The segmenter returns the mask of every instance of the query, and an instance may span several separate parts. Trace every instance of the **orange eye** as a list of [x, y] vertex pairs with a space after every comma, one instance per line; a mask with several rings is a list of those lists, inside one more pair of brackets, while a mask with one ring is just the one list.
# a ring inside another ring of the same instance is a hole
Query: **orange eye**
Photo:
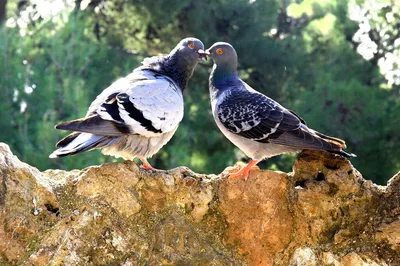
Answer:
[[188, 44], [188, 47], [192, 49], [194, 49], [195, 45], [192, 41], [191, 43]]
[[216, 51], [216, 53], [220, 55], [223, 54], [223, 50], [220, 48], [219, 47]]

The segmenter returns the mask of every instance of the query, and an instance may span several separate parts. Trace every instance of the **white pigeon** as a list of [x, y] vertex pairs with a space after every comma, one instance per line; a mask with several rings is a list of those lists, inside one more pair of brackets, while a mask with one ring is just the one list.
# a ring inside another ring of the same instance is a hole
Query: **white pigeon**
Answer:
[[91, 104], [85, 117], [79, 119], [58, 124], [55, 129], [74, 131], [56, 144], [57, 149], [48, 157], [53, 158], [71, 155], [95, 149], [101, 149], [103, 154], [121, 157], [128, 161], [138, 157], [142, 162], [142, 168], [150, 170], [155, 169], [148, 163], [147, 159], [156, 153], [171, 139], [183, 117], [184, 112], [183, 91], [192, 75], [197, 63], [205, 57], [203, 43], [195, 38], [185, 38], [166, 56], [156, 56], [144, 59], [141, 66], [137, 68], [127, 76], [116, 81], [102, 92]]
[[260, 161], [284, 153], [294, 153], [304, 149], [319, 150], [324, 150], [347, 157], [352, 157], [356, 155], [343, 151], [346, 147], [344, 140], [324, 135], [306, 126], [305, 121], [292, 111], [285, 108], [275, 101], [252, 88], [238, 77], [237, 70], [238, 61], [235, 49], [229, 43], [217, 42], [204, 52], [213, 59], [214, 63], [209, 82], [210, 96], [213, 116], [218, 127], [226, 137], [252, 159], [247, 165], [237, 172], [230, 175], [230, 177], [248, 178], [250, 169]]

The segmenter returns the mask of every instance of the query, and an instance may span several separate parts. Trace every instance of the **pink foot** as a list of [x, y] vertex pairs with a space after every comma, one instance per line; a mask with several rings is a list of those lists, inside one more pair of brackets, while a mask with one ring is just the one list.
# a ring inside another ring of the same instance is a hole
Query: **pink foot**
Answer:
[[143, 158], [139, 158], [142, 162], [143, 164], [139, 166], [142, 169], [156, 171], [163, 171], [159, 169], [157, 169], [151, 166], [147, 160], [148, 159]]
[[248, 178], [251, 168], [256, 165], [259, 161], [257, 160], [251, 160], [247, 165], [238, 171], [233, 173], [229, 174], [229, 178], [235, 178], [242, 179], [246, 181]]

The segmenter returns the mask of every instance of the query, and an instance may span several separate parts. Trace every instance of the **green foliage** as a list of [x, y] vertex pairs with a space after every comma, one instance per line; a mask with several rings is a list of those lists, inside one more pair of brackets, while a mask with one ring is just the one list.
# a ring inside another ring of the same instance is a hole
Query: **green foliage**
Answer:
[[[387, 82], [379, 67], [378, 61], [388, 53], [399, 54], [399, 48], [394, 44], [398, 31], [390, 26], [389, 39], [373, 39], [383, 51], [367, 62], [357, 51], [358, 44], [352, 38], [359, 29], [357, 22], [349, 20], [349, 4], [347, 0], [325, 1], [310, 0], [298, 1], [257, 0], [179, 1], [111, 0], [107, 1], [91, 1], [85, 9], [79, 8], [82, 1], [76, 1], [78, 6], [50, 18], [41, 15], [39, 8], [28, 4], [20, 5], [15, 1], [9, 1], [7, 14], [16, 21], [28, 10], [31, 18], [26, 26], [3, 26], [0, 31], [0, 89], [3, 99], [0, 105], [0, 128], [2, 132], [0, 140], [8, 143], [21, 159], [41, 169], [54, 168], [73, 169], [115, 160], [94, 151], [75, 156], [53, 160], [47, 158], [56, 143], [65, 134], [52, 128], [59, 122], [84, 116], [88, 106], [98, 93], [119, 77], [127, 75], [146, 56], [169, 52], [182, 37], [197, 36], [208, 46], [217, 41], [226, 41], [234, 44], [240, 59], [239, 74], [254, 88], [277, 100], [303, 117], [311, 127], [326, 134], [345, 139], [351, 152], [359, 156], [351, 161], [366, 177], [382, 184], [400, 169], [400, 114], [399, 85]], [[209, 63], [198, 66], [185, 93], [185, 117], [174, 137], [151, 161], [157, 168], [171, 168], [185, 164], [198, 172], [217, 173], [240, 160], [246, 160], [246, 156], [235, 148], [219, 131], [211, 115], [208, 90]], [[260, 167], [290, 171], [295, 155], [285, 155], [264, 161]], [[380, 13], [371, 20], [372, 29], [385, 28], [385, 14], [390, 12], [392, 20], [400, 21], [394, 5], [381, 7]]]
[[[50, 151], [54, 149], [54, 145], [64, 133], [55, 130], [54, 125], [60, 121], [74, 119], [85, 115], [88, 105], [104, 87], [104, 83], [108, 84], [120, 76], [124, 75], [139, 62], [134, 56], [128, 58], [117, 51], [111, 50], [94, 39], [91, 32], [86, 30], [89, 26], [82, 18], [73, 14], [60, 14], [60, 20], [55, 22], [49, 21], [38, 26], [39, 30], [30, 37], [20, 37], [18, 29], [2, 28], [1, 33], [3, 37], [0, 41], [2, 64], [0, 70], [3, 77], [0, 82], [1, 91], [5, 91], [6, 104], [0, 105], [2, 117], [1, 124], [4, 133], [1, 141], [8, 142], [22, 159], [41, 169], [52, 167], [70, 168], [80, 168], [91, 164], [104, 162], [104, 157], [87, 153], [81, 156], [54, 160], [49, 160], [48, 155]], [[26, 109], [22, 111], [21, 106], [26, 104]], [[29, 87], [33, 90], [30, 94]]]

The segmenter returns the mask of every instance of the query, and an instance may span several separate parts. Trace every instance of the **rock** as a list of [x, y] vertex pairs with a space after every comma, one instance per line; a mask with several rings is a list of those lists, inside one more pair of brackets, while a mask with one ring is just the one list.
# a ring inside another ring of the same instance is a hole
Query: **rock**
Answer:
[[321, 254], [323, 255], [322, 256], [321, 261], [322, 265], [333, 266], [340, 266], [340, 264], [335, 255], [330, 252], [325, 252]]
[[49, 170], [42, 172], [18, 160], [6, 144], [0, 144], [0, 265], [240, 265], [400, 265], [399, 241], [400, 237], [400, 174], [393, 177], [386, 187], [378, 186], [364, 179], [348, 160], [325, 152], [302, 152], [298, 157], [291, 173], [257, 170], [252, 170], [248, 180], [227, 179], [222, 176], [196, 174], [184, 167], [158, 172], [150, 172], [140, 169], [132, 162], [106, 164], [73, 171]]
[[[135, 187], [139, 181], [139, 178], [135, 175], [130, 175], [126, 173], [137, 171], [137, 166], [130, 164], [107, 164], [102, 167], [91, 167], [79, 175], [79, 181], [77, 181], [75, 186], [76, 190], [76, 196], [84, 198], [91, 201], [94, 204], [103, 204], [109, 206], [119, 214], [128, 218], [129, 217], [139, 212], [141, 208], [137, 193], [135, 193]], [[98, 182], [99, 176], [101, 176], [102, 182]], [[120, 178], [113, 178], [116, 176]]]
[[260, 265], [272, 265], [277, 259], [275, 256], [283, 251], [290, 241], [293, 226], [292, 219], [288, 206], [288, 200], [286, 194], [289, 188], [289, 184], [286, 178], [286, 174], [269, 171], [259, 171], [253, 172], [247, 183], [237, 179], [225, 179], [221, 181], [218, 194], [220, 203], [219, 207], [227, 222], [227, 228], [225, 232], [224, 243], [235, 248], [237, 252], [247, 260], [256, 262]]
[[364, 259], [359, 255], [353, 252], [352, 252], [348, 254], [341, 259], [341, 265], [344, 266], [384, 266], [388, 265], [384, 262], [378, 262], [374, 261], [369, 258], [364, 258]]
[[2, 214], [0, 217], [0, 258], [3, 257], [7, 263], [19, 263], [24, 260], [35, 245], [38, 235], [45, 230], [53, 226], [57, 219], [55, 212], [59, 209], [57, 199], [48, 183], [46, 183], [41, 174], [37, 169], [19, 161], [17, 157], [12, 154], [8, 146], [1, 142], [0, 147], [0, 171], [1, 175], [0, 184], [0, 211]]
[[367, 266], [367, 265], [362, 259], [360, 256], [353, 252], [350, 253], [342, 258], [341, 263], [344, 266]]
[[317, 265], [316, 262], [316, 257], [312, 249], [308, 247], [304, 248], [297, 248], [294, 252], [291, 258], [289, 266], [313, 266]]
[[392, 246], [392, 248], [399, 251], [400, 253], [400, 220], [398, 220], [391, 223], [385, 224], [381, 224], [377, 229], [377, 231], [376, 238], [380, 240], [387, 241], [388, 244]]
[[395, 251], [400, 252], [400, 192], [400, 171], [393, 178], [388, 181], [388, 185], [385, 193], [382, 198], [383, 203], [382, 206], [379, 210], [380, 212], [378, 221], [380, 224], [377, 228], [376, 236], [377, 240], [385, 242], [390, 245], [392, 249], [397, 250]]

